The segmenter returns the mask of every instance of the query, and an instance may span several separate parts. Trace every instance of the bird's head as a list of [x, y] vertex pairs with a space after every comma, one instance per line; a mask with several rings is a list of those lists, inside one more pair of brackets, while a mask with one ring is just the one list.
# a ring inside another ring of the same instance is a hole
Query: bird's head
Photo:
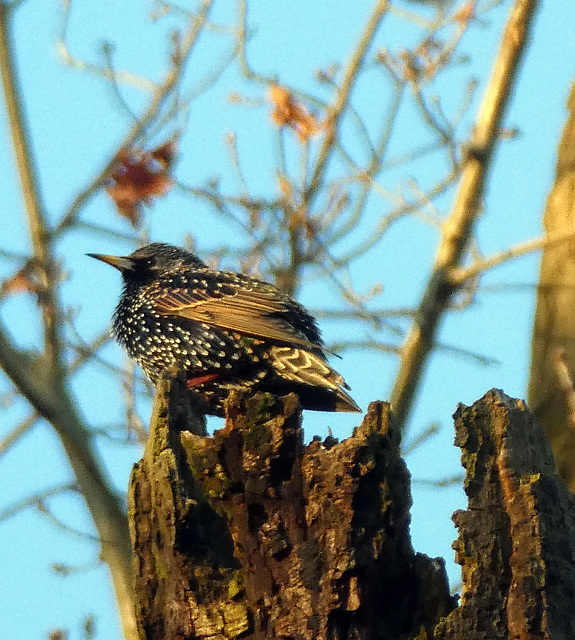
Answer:
[[126, 256], [119, 256], [89, 253], [88, 256], [109, 264], [120, 271], [126, 282], [144, 282], [155, 279], [159, 275], [175, 271], [182, 267], [193, 268], [206, 268], [205, 264], [193, 254], [183, 249], [164, 243], [151, 243], [139, 248], [131, 254]]

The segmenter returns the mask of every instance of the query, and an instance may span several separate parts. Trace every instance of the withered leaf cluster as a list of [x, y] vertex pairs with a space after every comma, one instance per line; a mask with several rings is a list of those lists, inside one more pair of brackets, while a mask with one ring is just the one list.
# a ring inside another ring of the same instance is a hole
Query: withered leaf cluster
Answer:
[[169, 141], [150, 151], [141, 148], [121, 149], [117, 155], [116, 162], [109, 176], [109, 184], [106, 188], [106, 192], [114, 201], [120, 215], [128, 219], [135, 228], [140, 224], [142, 204], [150, 205], [153, 198], [165, 195], [174, 183], [169, 173], [176, 155], [177, 148], [175, 142]]

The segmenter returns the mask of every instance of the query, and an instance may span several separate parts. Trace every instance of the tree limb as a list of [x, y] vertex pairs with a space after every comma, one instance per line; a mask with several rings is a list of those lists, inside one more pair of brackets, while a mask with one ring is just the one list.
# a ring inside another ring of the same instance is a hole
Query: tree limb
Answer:
[[79, 489], [85, 500], [92, 517], [101, 542], [101, 557], [108, 565], [115, 588], [126, 640], [137, 640], [132, 598], [132, 576], [131, 555], [126, 516], [117, 495], [113, 491], [108, 480], [103, 474], [102, 465], [92, 445], [89, 434], [66, 394], [62, 395], [62, 387], [54, 385], [42, 361], [35, 361], [12, 346], [4, 329], [0, 325], [0, 364], [22, 395], [38, 413], [52, 424], [59, 436], [75, 475]]
[[41, 306], [44, 331], [44, 354], [36, 360], [13, 346], [7, 332], [0, 325], [0, 365], [21, 393], [38, 413], [50, 422], [57, 431], [74, 472], [77, 482], [92, 516], [102, 545], [102, 557], [108, 564], [115, 587], [126, 638], [133, 640], [137, 638], [132, 602], [132, 585], [131, 558], [126, 519], [119, 501], [102, 472], [102, 467], [92, 446], [88, 432], [72, 404], [62, 361], [61, 322], [61, 307], [57, 294], [58, 280], [51, 251], [49, 229], [41, 199], [35, 168], [16, 76], [10, 33], [11, 7], [0, 1], [0, 67], [12, 138], [34, 251], [34, 261], [39, 280], [38, 298]]
[[450, 279], [451, 271], [459, 266], [467, 248], [475, 219], [479, 210], [494, 150], [520, 61], [528, 40], [530, 29], [537, 5], [537, 0], [515, 0], [504, 32], [500, 50], [476, 120], [475, 130], [470, 143], [453, 209], [442, 229], [442, 238], [429, 280], [413, 324], [402, 350], [399, 370], [391, 397], [394, 413], [400, 425], [404, 427], [429, 354], [434, 345], [435, 338], [442, 318], [456, 289]]

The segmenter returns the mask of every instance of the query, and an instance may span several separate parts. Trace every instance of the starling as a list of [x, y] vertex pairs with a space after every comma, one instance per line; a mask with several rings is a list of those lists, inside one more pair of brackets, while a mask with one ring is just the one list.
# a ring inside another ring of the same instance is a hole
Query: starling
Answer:
[[256, 391], [260, 390], [282, 395], [293, 391], [298, 395], [303, 408], [324, 411], [361, 411], [345, 389], [349, 388], [342, 377], [328, 365], [319, 331], [314, 318], [298, 303], [271, 284], [239, 274], [211, 269], [190, 252], [162, 243], [151, 243], [124, 257], [95, 254], [88, 255], [113, 266], [123, 274], [124, 288], [114, 315], [113, 332], [118, 341], [139, 364], [154, 385], [164, 373], [185, 370], [187, 386], [203, 396], [208, 414], [223, 416], [223, 404], [230, 390]]

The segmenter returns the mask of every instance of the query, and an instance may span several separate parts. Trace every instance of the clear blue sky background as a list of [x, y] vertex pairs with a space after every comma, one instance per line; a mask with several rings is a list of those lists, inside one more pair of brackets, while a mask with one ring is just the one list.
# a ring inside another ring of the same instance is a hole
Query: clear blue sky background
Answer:
[[[440, 342], [500, 360], [500, 364], [486, 368], [440, 349], [432, 356], [411, 422], [410, 435], [438, 420], [441, 433], [407, 458], [414, 479], [412, 537], [415, 550], [445, 557], [453, 584], [460, 579], [450, 546], [456, 534], [449, 519], [453, 510], [466, 505], [460, 488], [432, 489], [422, 481], [459, 474], [459, 452], [453, 446], [452, 414], [458, 402], [470, 404], [491, 387], [500, 387], [510, 395], [524, 398], [529, 366], [530, 335], [534, 296], [531, 286], [497, 288], [501, 285], [532, 285], [537, 278], [537, 256], [531, 256], [506, 265], [481, 280], [484, 289], [473, 308], [450, 316], [443, 325]], [[61, 16], [59, 5], [47, 0], [28, 0], [17, 13], [15, 37], [18, 61], [43, 194], [53, 222], [114, 152], [130, 124], [103, 80], [63, 67], [55, 51]], [[520, 136], [499, 146], [477, 235], [480, 248], [487, 255], [540, 234], [542, 209], [554, 175], [555, 150], [565, 117], [565, 103], [575, 69], [575, 8], [570, 0], [542, 3], [505, 126], [519, 128]], [[81, 638], [81, 618], [95, 614], [98, 639], [118, 639], [120, 633], [106, 567], [98, 563], [98, 546], [89, 539], [74, 537], [54, 527], [31, 508], [0, 524], [0, 638], [43, 638], [53, 627], [70, 628], [72, 639]], [[346, 61], [358, 37], [372, 3], [271, 1], [252, 7], [249, 24], [257, 28], [249, 49], [253, 66], [263, 73], [278, 73], [282, 82], [314, 91], [313, 72], [335, 61]], [[179, 180], [198, 185], [219, 174], [227, 191], [239, 187], [230, 172], [224, 135], [235, 130], [246, 176], [255, 193], [271, 194], [275, 188], [273, 130], [268, 121], [268, 107], [250, 108], [229, 104], [228, 93], [239, 90], [259, 101], [265, 97], [259, 86], [244, 87], [232, 66], [217, 87], [194, 101], [176, 172]], [[72, 53], [95, 62], [102, 39], [116, 43], [118, 66], [154, 79], [160, 78], [167, 64], [166, 28], [177, 21], [151, 25], [146, 18], [152, 4], [124, 1], [74, 4], [70, 28]], [[437, 232], [413, 219], [396, 226], [380, 246], [356, 264], [352, 273], [358, 284], [368, 286], [374, 273], [385, 287], [378, 304], [391, 308], [416, 304], [436, 248]], [[126, 253], [132, 245], [103, 237], [73, 232], [58, 245], [69, 277], [64, 296], [77, 312], [76, 324], [87, 341], [108, 325], [120, 288], [118, 274], [83, 257], [86, 252]], [[50, 426], [39, 424], [0, 460], [0, 510], [46, 488], [71, 480], [69, 468]], [[203, 256], [231, 233], [239, 245], [243, 239], [204, 205], [175, 190], [146, 217], [150, 239], [182, 244], [185, 233], [193, 235]], [[5, 111], [0, 111], [1, 249], [27, 251], [27, 229], [11, 153]], [[119, 435], [124, 421], [121, 389], [103, 369], [89, 368], [76, 378], [75, 389], [83, 413], [93, 427], [116, 425]], [[391, 356], [349, 352], [338, 364], [361, 407], [389, 395], [398, 361]], [[473, 30], [459, 49], [473, 58], [465, 72], [480, 79], [480, 97], [510, 3], [505, 2], [489, 14], [484, 28]], [[3, 305], [0, 312], [21, 346], [33, 347], [36, 311], [27, 296], [16, 296]], [[122, 491], [141, 449], [100, 438], [96, 441], [117, 487]], [[186, 77], [188, 86], [200, 81], [226, 53], [226, 38], [206, 38]], [[50, 507], [65, 522], [91, 536], [92, 527], [83, 504], [73, 496], [51, 500]], [[370, 128], [387, 96], [375, 77], [369, 77], [360, 87], [354, 103], [361, 104]], [[336, 436], [345, 437], [357, 422], [357, 417], [308, 414], [304, 425], [309, 436], [332, 428]], [[126, 223], [116, 218], [112, 205], [102, 194], [89, 203], [84, 218], [120, 231], [128, 231]], [[396, 49], [410, 44], [414, 29], [397, 20], [381, 34], [378, 45]], [[437, 86], [448, 106], [461, 99], [461, 71], [454, 69]], [[15, 402], [1, 409], [0, 428], [3, 434], [28, 415], [26, 404]], [[396, 152], [415, 146], [408, 119], [394, 141]], [[212, 19], [233, 25], [234, 3], [218, 3]], [[136, 114], [144, 107], [147, 97], [130, 88], [124, 93]], [[300, 299], [312, 309], [322, 290], [315, 285], [302, 289]], [[347, 329], [328, 321], [322, 324], [327, 341], [339, 339]], [[397, 172], [383, 181], [390, 190], [411, 176]], [[66, 578], [51, 570], [51, 563], [63, 563], [76, 570]], [[124, 362], [119, 349], [111, 345], [102, 352], [109, 361]], [[12, 274], [13, 266], [0, 257], [0, 277]], [[437, 203], [445, 215], [449, 209], [452, 193]], [[434, 181], [432, 161], [419, 179]], [[11, 390], [0, 375], [0, 394]], [[429, 18], [433, 11], [425, 6], [417, 10]], [[144, 401], [140, 409], [146, 419], [150, 408]], [[370, 214], [375, 220], [381, 211], [375, 206]], [[234, 262], [223, 260], [223, 267], [236, 268]]]

